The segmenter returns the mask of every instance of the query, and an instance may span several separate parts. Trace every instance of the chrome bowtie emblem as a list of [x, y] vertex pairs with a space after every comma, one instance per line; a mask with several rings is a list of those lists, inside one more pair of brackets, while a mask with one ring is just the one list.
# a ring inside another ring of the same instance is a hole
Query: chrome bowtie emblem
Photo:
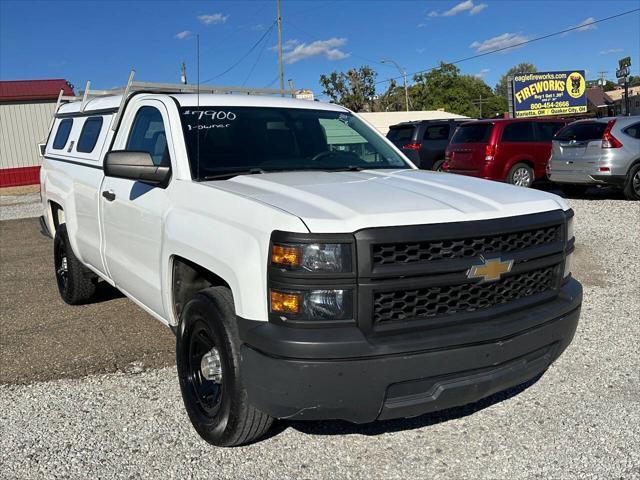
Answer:
[[496, 281], [500, 279], [502, 275], [511, 271], [513, 264], [513, 260], [503, 261], [499, 258], [486, 259], [482, 258], [483, 262], [482, 264], [472, 266], [467, 272], [467, 277], [470, 279], [474, 279], [478, 278], [482, 280], [482, 282], [487, 282]]

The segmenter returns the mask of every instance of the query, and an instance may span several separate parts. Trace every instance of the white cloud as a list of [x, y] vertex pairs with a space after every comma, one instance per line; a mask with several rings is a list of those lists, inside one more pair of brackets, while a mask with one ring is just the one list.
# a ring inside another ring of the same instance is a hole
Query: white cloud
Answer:
[[470, 15], [475, 15], [489, 6], [485, 3], [475, 4], [473, 0], [466, 0], [457, 4], [448, 10], [441, 13], [435, 10], [430, 11], [427, 15], [428, 17], [449, 16], [454, 16], [458, 14], [463, 12], [468, 11]]
[[299, 40], [295, 39], [288, 39], [290, 40], [286, 40], [283, 44], [283, 50], [290, 50], [294, 48], [300, 44]]
[[483, 3], [475, 6], [470, 10], [470, 15], [474, 15], [480, 12], [486, 8], [487, 8], [488, 5]]
[[424, 48], [417, 48], [416, 51], [418, 54], [422, 54], [427, 50]]
[[190, 36], [191, 32], [187, 30], [183, 31], [182, 31], [176, 34], [175, 34], [174, 38], [181, 40], [188, 38]]
[[625, 50], [621, 48], [609, 48], [611, 49], [607, 49], [600, 51], [601, 56], [602, 55], [605, 55], [610, 54], [623, 52]]
[[589, 17], [581, 22], [577, 25], [576, 24], [577, 30], [578, 31], [582, 31], [593, 30], [597, 28], [595, 24], [592, 23], [596, 21], [597, 20], [593, 17]]
[[340, 60], [348, 57], [350, 55], [337, 48], [346, 44], [347, 38], [334, 38], [336, 37], [325, 40], [319, 40], [308, 44], [304, 43], [299, 43], [295, 45], [290, 45], [283, 56], [283, 60], [288, 64], [292, 64], [304, 59], [316, 56], [323, 56], [329, 60]]
[[486, 69], [482, 69], [477, 73], [473, 76], [479, 79], [481, 79], [491, 70], [484, 68]]
[[466, 0], [460, 3], [459, 3], [450, 9], [446, 11], [441, 15], [445, 16], [453, 16], [464, 11], [473, 9], [474, 5], [473, 0]]
[[[300, 40], [294, 39], [289, 39], [284, 42], [282, 47], [283, 51], [287, 51], [292, 50], [297, 46], [301, 44]], [[278, 45], [274, 45], [268, 48], [273, 51], [277, 51], [278, 49]]]
[[584, 20], [576, 25], [573, 26], [574, 30], [568, 32], [564, 32], [561, 36], [563, 37], [568, 35], [574, 32], [582, 32], [597, 29], [597, 26], [592, 23], [597, 20], [593, 17], [589, 17]]
[[229, 17], [229, 15], [224, 15], [221, 13], [215, 13], [213, 14], [208, 14], [200, 15], [197, 17], [199, 21], [206, 25], [225, 23]]
[[469, 47], [475, 49], [477, 53], [481, 53], [501, 49], [506, 49], [502, 52], [508, 52], [510, 47], [514, 47], [519, 44], [528, 40], [529, 38], [521, 34], [511, 33], [508, 32], [501, 35], [480, 42], [475, 40]]

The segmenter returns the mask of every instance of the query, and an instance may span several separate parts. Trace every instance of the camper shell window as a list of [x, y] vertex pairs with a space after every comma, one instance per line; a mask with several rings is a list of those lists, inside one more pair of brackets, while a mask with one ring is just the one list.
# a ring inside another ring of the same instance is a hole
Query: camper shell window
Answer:
[[52, 147], [53, 149], [60, 150], [64, 149], [70, 134], [73, 124], [73, 119], [64, 119], [59, 123]]
[[87, 118], [83, 126], [77, 145], [76, 150], [83, 153], [91, 153], [95, 147], [103, 124], [103, 117], [99, 116], [97, 117], [91, 117]]

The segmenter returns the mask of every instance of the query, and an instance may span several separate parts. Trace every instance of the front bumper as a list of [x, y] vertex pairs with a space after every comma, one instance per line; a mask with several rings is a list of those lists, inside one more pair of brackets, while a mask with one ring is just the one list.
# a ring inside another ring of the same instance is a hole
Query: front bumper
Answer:
[[[557, 298], [546, 303], [508, 314], [477, 326], [478, 334], [477, 341], [455, 344], [448, 338], [439, 343], [432, 333], [367, 338], [347, 328], [315, 329], [294, 328], [239, 319], [242, 340], [243, 381], [251, 402], [259, 409], [277, 418], [303, 419], [307, 420], [340, 419], [362, 424], [380, 419], [410, 417], [474, 402], [492, 394], [520, 384], [542, 373], [569, 345], [577, 327], [582, 297], [582, 286], [572, 279], [564, 284]], [[520, 328], [515, 332], [513, 326], [518, 324]]]

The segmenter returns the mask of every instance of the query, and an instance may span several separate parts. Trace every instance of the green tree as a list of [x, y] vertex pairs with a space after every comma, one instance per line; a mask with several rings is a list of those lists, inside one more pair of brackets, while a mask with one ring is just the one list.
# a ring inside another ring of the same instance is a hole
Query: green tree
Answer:
[[628, 83], [630, 88], [631, 87], [640, 86], [640, 76], [636, 76], [630, 75], [629, 78]]
[[489, 118], [502, 113], [506, 110], [506, 101], [496, 96], [493, 91], [482, 79], [469, 75], [460, 75], [460, 71], [455, 65], [441, 63], [437, 69], [414, 76], [414, 84], [410, 88], [410, 96], [414, 109], [429, 110], [442, 109], [449, 112], [476, 118]]
[[495, 87], [495, 94], [503, 99], [507, 100], [508, 86], [508, 77], [511, 76], [522, 73], [534, 73], [538, 71], [535, 65], [528, 63], [521, 63], [511, 68], [503, 75], [501, 77], [499, 81]]
[[356, 69], [350, 69], [346, 73], [335, 71], [328, 75], [320, 75], [320, 84], [323, 88], [323, 93], [331, 98], [331, 101], [346, 107], [356, 112], [372, 110], [375, 94], [375, 80], [377, 76], [376, 72], [368, 66], [364, 65]]
[[[389, 82], [389, 87], [383, 94], [379, 95], [374, 105], [374, 111], [404, 111], [406, 107], [405, 102], [405, 94], [404, 87], [399, 85], [393, 78]], [[410, 107], [411, 105], [411, 98], [410, 100]]]

